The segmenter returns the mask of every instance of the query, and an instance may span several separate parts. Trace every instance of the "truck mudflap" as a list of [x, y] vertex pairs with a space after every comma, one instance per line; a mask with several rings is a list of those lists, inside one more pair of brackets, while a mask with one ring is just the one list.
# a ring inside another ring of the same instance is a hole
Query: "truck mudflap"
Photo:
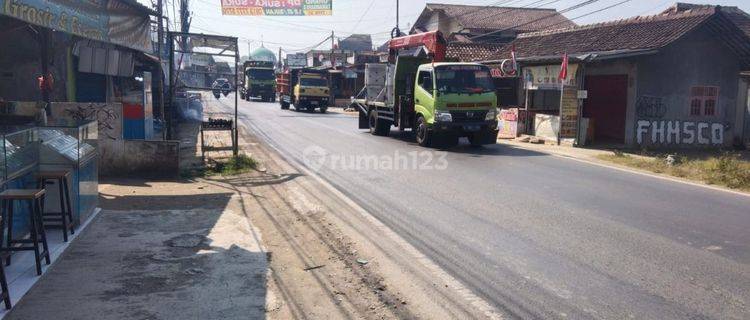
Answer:
[[359, 113], [358, 126], [359, 129], [369, 129], [369, 122], [368, 115], [365, 108], [365, 110], [361, 109], [358, 109]]

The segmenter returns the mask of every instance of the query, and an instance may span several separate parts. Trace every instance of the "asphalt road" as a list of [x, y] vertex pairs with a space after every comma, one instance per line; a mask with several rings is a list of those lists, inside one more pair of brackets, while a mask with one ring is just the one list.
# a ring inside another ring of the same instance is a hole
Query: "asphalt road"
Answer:
[[750, 319], [750, 197], [630, 173], [501, 145], [474, 149], [467, 142], [446, 152], [421, 148], [415, 144], [410, 134], [392, 131], [392, 137], [377, 137], [357, 128], [357, 118], [342, 113], [316, 114], [280, 110], [277, 103], [240, 103], [240, 121], [291, 157], [317, 171], [319, 175], [344, 192], [467, 287], [511, 318], [546, 319]]

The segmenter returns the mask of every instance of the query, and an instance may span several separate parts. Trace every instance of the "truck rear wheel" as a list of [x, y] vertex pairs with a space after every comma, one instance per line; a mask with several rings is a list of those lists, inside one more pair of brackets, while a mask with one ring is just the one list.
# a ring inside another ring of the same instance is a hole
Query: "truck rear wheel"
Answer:
[[416, 140], [419, 145], [423, 147], [432, 147], [432, 134], [429, 129], [428, 123], [424, 117], [420, 115], [417, 120], [416, 127], [415, 125], [416, 133]]
[[378, 136], [387, 136], [390, 131], [391, 124], [389, 121], [379, 118], [376, 111], [371, 111], [370, 114], [368, 124], [369, 122], [369, 129], [371, 134]]
[[329, 108], [325, 106], [320, 108], [320, 113], [324, 113], [323, 114], [327, 112], [327, 108]]

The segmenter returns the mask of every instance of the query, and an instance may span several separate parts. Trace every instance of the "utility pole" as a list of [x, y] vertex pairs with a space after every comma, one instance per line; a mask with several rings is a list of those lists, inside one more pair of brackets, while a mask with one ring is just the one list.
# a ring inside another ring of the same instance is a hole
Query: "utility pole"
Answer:
[[[158, 75], [151, 78], [158, 79], [157, 89], [158, 89], [157, 95], [159, 98], [159, 112], [162, 119], [166, 120], [164, 97], [164, 85], [165, 79], [162, 77], [164, 76], [162, 58], [163, 54], [162, 53], [164, 37], [163, 26], [163, 0], [157, 0], [157, 20], [158, 18], [157, 27], [157, 51], [159, 67], [157, 69]], [[163, 136], [162, 138], [166, 139], [166, 132], [162, 132]]]
[[283, 69], [282, 54], [282, 49], [283, 48], [279, 47], [278, 52], [278, 69], [281, 70]]
[[398, 36], [400, 36], [400, 27], [399, 18], [400, 20], [399, 13], [399, 0], [396, 0], [396, 27], [398, 31], [399, 29], [398, 34], [399, 32]]
[[185, 33], [189, 33], [190, 25], [191, 17], [190, 19], [189, 5], [187, 0], [181, 0], [180, 3], [180, 14], [181, 32]]
[[331, 36], [331, 55], [330, 59], [333, 71], [334, 70], [336, 69], [335, 58], [335, 36], [334, 31], [332, 31]]

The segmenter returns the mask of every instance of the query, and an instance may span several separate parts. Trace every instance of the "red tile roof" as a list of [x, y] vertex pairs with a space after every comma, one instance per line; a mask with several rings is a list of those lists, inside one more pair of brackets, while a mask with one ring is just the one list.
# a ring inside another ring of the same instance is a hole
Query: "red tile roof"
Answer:
[[[734, 25], [740, 38], [734, 37], [729, 46], [739, 54], [750, 53], [750, 33], [747, 32], [750, 25], [750, 16], [736, 8], [713, 6], [692, 6], [688, 8], [682, 6], [680, 10], [667, 11], [653, 16], [644, 16], [609, 22], [555, 30], [551, 30], [522, 34], [516, 40], [491, 54], [487, 60], [496, 60], [509, 58], [512, 43], [516, 46], [518, 58], [556, 56], [566, 53], [571, 55], [592, 53], [621, 52], [658, 49], [668, 45], [681, 38], [691, 31], [706, 24], [712, 27], [721, 23], [723, 27]], [[730, 37], [719, 35], [716, 37], [730, 41]], [[745, 31], [745, 37], [742, 36], [741, 30]]]
[[428, 3], [425, 10], [420, 17], [420, 21], [425, 16], [425, 12], [440, 10], [450, 19], [455, 19], [464, 29], [485, 30], [489, 30], [512, 29], [521, 32], [526, 32], [542, 30], [552, 27], [558, 28], [571, 27], [576, 25], [554, 9], [526, 8], [462, 5]]
[[449, 42], [446, 57], [453, 59], [457, 59], [460, 61], [465, 61], [469, 62], [476, 61], [483, 61], [491, 59], [497, 51], [501, 49], [505, 46], [501, 44], [479, 43], [455, 42]]

